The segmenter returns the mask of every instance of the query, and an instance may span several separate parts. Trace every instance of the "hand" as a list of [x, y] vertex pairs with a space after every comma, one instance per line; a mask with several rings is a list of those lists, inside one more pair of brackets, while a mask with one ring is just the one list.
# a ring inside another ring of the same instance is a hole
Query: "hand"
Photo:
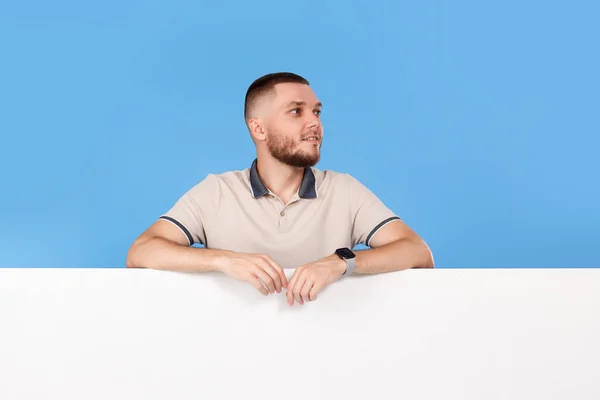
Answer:
[[280, 293], [282, 288], [287, 288], [288, 282], [282, 267], [280, 266], [267, 255], [239, 253], [227, 251], [220, 265], [219, 270], [228, 276], [241, 281], [249, 282], [259, 291], [264, 295], [275, 292]]
[[295, 271], [290, 280], [286, 293], [288, 305], [292, 306], [295, 300], [302, 305], [306, 301], [313, 301], [317, 299], [317, 295], [323, 288], [339, 279], [346, 270], [346, 261], [334, 254], [323, 259], [298, 267]]

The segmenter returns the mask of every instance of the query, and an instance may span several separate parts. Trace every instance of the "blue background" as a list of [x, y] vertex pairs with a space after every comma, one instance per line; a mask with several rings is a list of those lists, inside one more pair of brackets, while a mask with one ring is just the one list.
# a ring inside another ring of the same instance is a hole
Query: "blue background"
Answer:
[[0, 86], [1, 182], [0, 267], [123, 267], [130, 242], [206, 174], [248, 167], [256, 154], [243, 122], [243, 98], [248, 85], [257, 77], [273, 71], [293, 71], [306, 77], [324, 104], [325, 138], [322, 161], [316, 167], [352, 173], [430, 243], [438, 268], [600, 267], [599, 113], [600, 30], [598, 2], [500, 1], [396, 1], [242, 2], [105, 0], [101, 1], [3, 2], [0, 8]]

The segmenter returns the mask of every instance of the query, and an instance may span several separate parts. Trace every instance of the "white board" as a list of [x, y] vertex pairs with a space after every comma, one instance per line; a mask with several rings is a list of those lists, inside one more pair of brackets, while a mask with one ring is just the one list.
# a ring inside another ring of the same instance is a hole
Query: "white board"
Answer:
[[599, 400], [600, 392], [600, 270], [564, 269], [415, 270], [343, 279], [327, 288], [315, 302], [289, 307], [283, 294], [264, 297], [249, 285], [216, 273], [190, 274], [144, 270], [110, 269], [0, 269], [0, 400], [58, 399], [65, 400], [119, 399], [170, 400], [203, 399], [478, 399], [556, 399]]

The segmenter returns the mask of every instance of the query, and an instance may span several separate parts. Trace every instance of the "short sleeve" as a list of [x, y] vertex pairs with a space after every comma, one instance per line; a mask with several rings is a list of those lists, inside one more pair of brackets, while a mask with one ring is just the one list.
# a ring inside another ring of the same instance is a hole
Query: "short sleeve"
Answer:
[[206, 228], [210, 221], [211, 217], [216, 214], [218, 208], [220, 196], [219, 181], [215, 175], [209, 174], [206, 178], [197, 184], [178, 199], [174, 205], [165, 213], [160, 216], [159, 219], [167, 220], [180, 228], [187, 238], [190, 246], [197, 243], [206, 245]]
[[368, 247], [371, 239], [377, 231], [387, 224], [395, 220], [401, 219], [389, 208], [369, 189], [355, 178], [347, 174], [348, 182], [349, 196], [351, 203], [351, 211], [353, 219], [352, 232], [352, 243], [355, 245], [360, 243]]

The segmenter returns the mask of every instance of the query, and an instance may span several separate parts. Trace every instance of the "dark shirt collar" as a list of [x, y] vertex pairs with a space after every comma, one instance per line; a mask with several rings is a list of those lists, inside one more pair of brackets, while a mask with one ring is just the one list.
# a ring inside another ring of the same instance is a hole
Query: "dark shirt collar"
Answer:
[[[299, 198], [309, 199], [313, 199], [317, 197], [316, 186], [316, 179], [312, 168], [306, 167], [304, 171], [303, 179], [298, 192]], [[250, 170], [250, 181], [253, 197], [258, 198], [263, 196], [269, 193], [269, 191], [260, 179], [257, 169], [257, 159], [255, 159], [252, 164]]]

